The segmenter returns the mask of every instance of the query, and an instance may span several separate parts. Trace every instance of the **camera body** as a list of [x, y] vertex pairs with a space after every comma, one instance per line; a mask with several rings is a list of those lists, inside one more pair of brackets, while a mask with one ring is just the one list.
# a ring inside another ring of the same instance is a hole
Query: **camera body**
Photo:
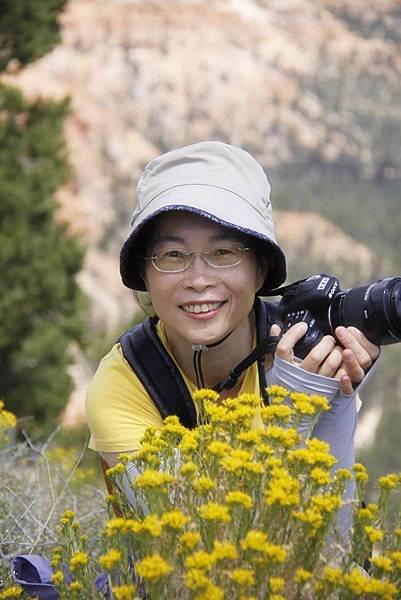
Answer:
[[324, 274], [317, 274], [273, 291], [272, 295], [280, 294], [282, 298], [278, 304], [283, 323], [283, 332], [297, 322], [304, 321], [309, 325], [305, 337], [297, 343], [294, 349], [295, 355], [303, 359], [323, 336], [329, 334], [335, 336], [335, 330], [339, 325], [356, 327], [371, 341], [379, 346], [401, 342], [401, 278], [396, 277], [382, 279], [370, 284], [342, 291], [337, 277]]

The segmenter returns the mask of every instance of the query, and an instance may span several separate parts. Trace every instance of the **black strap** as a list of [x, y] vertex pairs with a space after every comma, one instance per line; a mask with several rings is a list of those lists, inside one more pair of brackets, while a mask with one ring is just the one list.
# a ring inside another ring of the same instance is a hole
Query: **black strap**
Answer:
[[[157, 317], [149, 317], [141, 323], [135, 326], [123, 334], [120, 339], [123, 355], [139, 378], [163, 418], [172, 415], [177, 415], [184, 426], [191, 428], [196, 426], [196, 411], [189, 391], [176, 365], [162, 343], [156, 331]], [[256, 339], [257, 344], [254, 350], [232, 370], [226, 380], [215, 387], [216, 391], [233, 388], [241, 374], [245, 370], [257, 359], [260, 391], [265, 403], [269, 402], [266, 390], [265, 367], [265, 355], [270, 352], [274, 352], [278, 338], [269, 338], [269, 332], [272, 323], [276, 322], [280, 325], [280, 319], [277, 304], [256, 299], [255, 305]]]
[[196, 411], [189, 391], [176, 365], [164, 347], [156, 332], [157, 319], [151, 317], [124, 333], [120, 339], [123, 355], [139, 378], [158, 409], [163, 418], [172, 415], [177, 415], [184, 426], [191, 428], [196, 425]]
[[[259, 382], [260, 391], [265, 404], [269, 403], [268, 395], [266, 391], [265, 366], [265, 357], [267, 353], [274, 352], [279, 339], [279, 337], [274, 336], [269, 336], [270, 326], [275, 321], [274, 314], [270, 315], [270, 309], [273, 314], [276, 310], [270, 307], [274, 303], [265, 302], [258, 298], [255, 303], [256, 338], [256, 346], [252, 352], [232, 370], [231, 370], [227, 379], [215, 386], [214, 390], [219, 392], [225, 389], [233, 389], [243, 371], [256, 361], [258, 366]], [[278, 313], [277, 315], [277, 323], [278, 321]]]

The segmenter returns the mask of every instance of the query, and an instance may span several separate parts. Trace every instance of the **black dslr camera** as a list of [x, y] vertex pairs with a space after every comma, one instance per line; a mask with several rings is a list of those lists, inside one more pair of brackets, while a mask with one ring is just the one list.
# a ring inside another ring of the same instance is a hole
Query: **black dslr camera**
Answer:
[[338, 278], [324, 274], [317, 274], [273, 291], [271, 295], [281, 294], [282, 298], [278, 304], [283, 323], [283, 332], [297, 322], [304, 321], [308, 323], [308, 330], [304, 338], [299, 341], [294, 348], [295, 355], [303, 359], [323, 336], [329, 334], [333, 335], [337, 326], [355, 326], [371, 341], [377, 345], [386, 345], [401, 342], [401, 278], [385, 278], [370, 284], [341, 291]]

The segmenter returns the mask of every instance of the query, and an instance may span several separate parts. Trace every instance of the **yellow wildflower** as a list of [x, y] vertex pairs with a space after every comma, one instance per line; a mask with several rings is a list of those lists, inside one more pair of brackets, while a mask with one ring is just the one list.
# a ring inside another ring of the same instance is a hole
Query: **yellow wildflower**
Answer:
[[111, 571], [120, 560], [121, 558], [121, 551], [114, 549], [110, 549], [106, 554], [99, 557], [99, 563], [102, 567], [108, 571]]
[[400, 588], [393, 583], [389, 581], [381, 580], [375, 578], [371, 578], [367, 580], [366, 589], [367, 593], [371, 594], [378, 598], [382, 598], [384, 600], [390, 600], [394, 599], [399, 598], [399, 594]]
[[215, 557], [211, 554], [205, 551], [200, 550], [188, 556], [185, 561], [185, 566], [189, 569], [202, 569], [208, 571], [210, 571], [215, 561]]
[[170, 474], [166, 472], [163, 472], [152, 469], [145, 469], [135, 480], [133, 487], [141, 488], [159, 488], [173, 481], [174, 477]]
[[386, 474], [388, 475], [379, 478], [378, 481], [379, 484], [382, 489], [388, 489], [386, 490], [394, 489], [400, 482], [400, 481], [399, 477], [395, 474]]
[[10, 586], [0, 591], [0, 600], [13, 600], [21, 597], [23, 590], [21, 587], [17, 586]]
[[248, 509], [252, 508], [254, 504], [253, 500], [249, 494], [239, 491], [232, 491], [227, 493], [225, 500], [228, 504], [239, 504]]
[[194, 600], [224, 600], [224, 590], [214, 584], [211, 581], [202, 592], [194, 596]]
[[261, 411], [262, 418], [267, 421], [272, 421], [270, 420], [278, 419], [287, 422], [291, 419], [295, 412], [291, 407], [282, 404], [278, 405], [273, 404], [268, 406], [263, 407]]
[[263, 402], [261, 397], [256, 394], [243, 392], [245, 393], [238, 394], [238, 401], [240, 404], [251, 405], [249, 406], [259, 407], [262, 403]]
[[373, 543], [380, 541], [383, 539], [384, 535], [383, 531], [376, 529], [372, 526], [368, 525], [364, 527], [364, 530], [370, 542]]
[[126, 465], [129, 462], [133, 460], [133, 456], [131, 454], [125, 453], [121, 453], [118, 455], [118, 459], [122, 464]]
[[295, 429], [291, 428], [287, 428], [281, 427], [274, 425], [270, 425], [265, 430], [264, 434], [268, 439], [273, 440], [278, 444], [287, 448], [291, 448], [299, 444], [301, 437]]
[[237, 434], [236, 439], [241, 442], [246, 443], [244, 444], [254, 445], [260, 442], [261, 436], [261, 430], [252, 430], [250, 431], [242, 431]]
[[243, 470], [251, 473], [258, 474], [263, 474], [265, 471], [264, 465], [261, 463], [257, 461], [245, 461], [243, 465]]
[[342, 584], [352, 592], [356, 595], [360, 596], [368, 592], [368, 586], [369, 580], [364, 573], [363, 575], [360, 570], [355, 568], [348, 574], [344, 574], [342, 578]]
[[199, 441], [196, 436], [194, 436], [192, 432], [189, 432], [184, 435], [183, 436], [179, 444], [178, 443], [178, 448], [182, 454], [190, 453], [196, 451], [199, 445]]
[[122, 518], [116, 518], [109, 520], [106, 524], [106, 533], [108, 537], [111, 537], [117, 533], [115, 532], [123, 532], [126, 526], [126, 520]]
[[206, 504], [199, 507], [198, 512], [204, 519], [212, 521], [220, 521], [227, 522], [231, 520], [230, 514], [228, 508], [218, 503], [210, 502]]
[[366, 466], [361, 463], [355, 463], [352, 468], [352, 470], [356, 473], [361, 472], [366, 473]]
[[245, 424], [250, 423], [254, 416], [256, 412], [254, 408], [247, 406], [241, 406], [227, 413], [226, 422], [236, 425], [241, 424]]
[[70, 592], [71, 592], [74, 594], [78, 593], [82, 591], [83, 587], [82, 583], [78, 581], [72, 581], [69, 585], [68, 587]]
[[186, 549], [190, 550], [193, 548], [200, 542], [201, 538], [200, 533], [195, 531], [189, 531], [182, 534], [179, 539], [179, 542], [185, 550]]
[[223, 406], [205, 402], [204, 407], [205, 414], [209, 417], [211, 423], [227, 423], [227, 417], [229, 413], [228, 409]]
[[310, 402], [319, 410], [326, 412], [331, 409], [328, 401], [326, 397], [324, 396], [319, 395], [315, 394], [311, 394], [309, 398]]
[[283, 590], [285, 584], [285, 580], [283, 578], [279, 577], [271, 577], [269, 578], [269, 582], [270, 590], [273, 592], [279, 592]]
[[250, 530], [247, 534], [244, 540], [241, 541], [241, 546], [245, 551], [250, 550], [261, 553], [265, 558], [271, 561], [280, 563], [285, 561], [287, 553], [283, 547], [268, 542], [267, 535], [263, 532], [256, 530]]
[[341, 570], [337, 567], [325, 567], [323, 570], [323, 580], [326, 581], [331, 584], [341, 584], [342, 582], [343, 575]]
[[76, 551], [72, 556], [69, 563], [71, 571], [73, 572], [81, 567], [85, 566], [88, 562], [89, 558], [87, 553], [79, 551]]
[[220, 561], [228, 559], [235, 560], [239, 557], [236, 549], [234, 545], [228, 542], [222, 542], [215, 540], [214, 543], [214, 548], [212, 554], [214, 561]]
[[336, 473], [337, 480], [344, 481], [351, 479], [353, 477], [352, 476], [351, 472], [347, 469], [343, 468], [339, 468]]
[[177, 529], [175, 530], [181, 529], [190, 521], [189, 517], [185, 515], [179, 510], [173, 510], [162, 515], [161, 521], [162, 526], [168, 527], [172, 529]]
[[196, 492], [206, 492], [211, 490], [215, 488], [215, 483], [213, 480], [206, 476], [202, 476], [192, 482], [193, 487]]
[[115, 598], [115, 600], [135, 600], [136, 596], [136, 589], [134, 585], [126, 585], [124, 586], [114, 586], [112, 589], [113, 594], [113, 598]]
[[397, 569], [401, 569], [401, 551], [394, 551], [390, 553], [390, 557]]
[[64, 581], [64, 575], [62, 571], [61, 570], [57, 570], [52, 576], [52, 581], [56, 586], [62, 584]]
[[244, 550], [250, 550], [261, 551], [267, 542], [267, 533], [257, 530], [250, 530], [247, 534], [244, 540], [241, 541], [241, 545]]
[[379, 555], [378, 555], [371, 558], [370, 561], [373, 564], [381, 570], [385, 572], [390, 573], [392, 570], [392, 562], [391, 558]]
[[74, 511], [70, 510], [68, 510], [64, 512], [60, 519], [60, 524], [62, 525], [66, 525], [72, 522], [76, 515]]
[[298, 481], [283, 470], [284, 473], [271, 479], [265, 492], [265, 503], [270, 506], [276, 503], [282, 506], [298, 505], [300, 500], [299, 492], [300, 488], [300, 485]]
[[318, 484], [319, 485], [326, 485], [330, 483], [331, 479], [329, 473], [319, 467], [314, 467], [311, 471], [310, 475], [314, 482]]
[[318, 407], [311, 402], [310, 398], [307, 394], [299, 392], [293, 392], [289, 395], [297, 412], [303, 415], [307, 415], [311, 416], [316, 414], [318, 411]]
[[365, 472], [356, 472], [355, 475], [355, 480], [358, 482], [363, 483], [368, 481], [369, 479], [369, 477], [367, 473]]
[[149, 580], [154, 581], [163, 577], [169, 574], [172, 570], [172, 566], [163, 558], [158, 554], [154, 554], [145, 557], [141, 560], [136, 563], [135, 567], [137, 574], [145, 579]]
[[255, 573], [253, 569], [245, 568], [237, 568], [233, 569], [229, 576], [236, 583], [241, 586], [253, 586], [255, 583]]
[[160, 520], [156, 515], [151, 514], [146, 516], [143, 520], [140, 525], [139, 533], [145, 532], [154, 537], [160, 537], [162, 530], [162, 524]]
[[277, 397], [281, 397], [285, 398], [285, 397], [289, 396], [289, 390], [279, 385], [272, 385], [268, 387], [267, 386], [266, 390], [269, 396]]
[[288, 452], [288, 460], [291, 462], [298, 461], [307, 465], [323, 465], [329, 468], [333, 466], [336, 462], [335, 457], [325, 451], [321, 451], [316, 449], [310, 448], [299, 448]]
[[330, 514], [336, 510], [340, 507], [342, 502], [340, 497], [336, 495], [327, 495], [323, 496], [319, 495], [311, 496], [311, 501], [314, 507], [318, 508], [321, 511]]
[[316, 509], [312, 508], [308, 508], [303, 511], [293, 511], [293, 517], [311, 526], [316, 531], [322, 527], [324, 523], [323, 517], [320, 511]]
[[109, 478], [113, 478], [111, 477], [123, 475], [126, 471], [126, 467], [123, 463], [119, 462], [114, 466], [106, 470], [106, 476]]
[[180, 469], [180, 474], [184, 476], [193, 474], [197, 471], [197, 467], [196, 464], [191, 461], [185, 463], [183, 463]]
[[11, 429], [15, 428], [17, 421], [16, 416], [12, 413], [6, 410], [4, 410], [0, 405], [0, 431], [2, 430]]
[[188, 589], [192, 590], [201, 589], [205, 588], [211, 584], [210, 580], [202, 569], [195, 568], [191, 568], [186, 571], [185, 577], [185, 584]]
[[219, 398], [219, 394], [213, 390], [204, 388], [196, 391], [192, 394], [192, 398], [195, 403], [201, 404], [206, 401], [212, 402], [216, 402]]
[[216, 440], [209, 443], [206, 449], [209, 453], [215, 456], [219, 456], [223, 457], [227, 455], [231, 450], [231, 447], [227, 443], [220, 441]]
[[164, 418], [164, 426], [159, 436], [163, 439], [168, 435], [179, 436], [183, 436], [189, 430], [181, 424], [177, 415], [172, 415]]
[[302, 584], [310, 580], [312, 576], [311, 572], [302, 568], [298, 568], [295, 572], [294, 579], [294, 583]]
[[271, 456], [274, 452], [274, 451], [273, 447], [268, 444], [264, 443], [259, 443], [256, 448], [257, 452], [262, 455], [265, 456]]

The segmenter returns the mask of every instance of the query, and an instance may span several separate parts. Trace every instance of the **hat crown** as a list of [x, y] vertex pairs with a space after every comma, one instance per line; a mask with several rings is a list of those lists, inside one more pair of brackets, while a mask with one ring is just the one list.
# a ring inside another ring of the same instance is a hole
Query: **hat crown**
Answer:
[[[264, 171], [261, 166], [249, 153], [242, 149], [222, 142], [214, 141], [207, 141], [198, 143], [171, 151], [159, 156], [148, 163], [139, 180], [137, 188], [137, 204], [132, 216], [131, 224], [134, 225], [137, 219], [145, 209], [150, 208], [151, 203], [166, 191], [183, 186], [205, 186], [224, 190], [236, 195], [249, 204], [250, 209], [257, 210], [264, 219], [271, 220], [270, 185]], [[210, 190], [205, 195], [205, 210], [210, 210]]]

